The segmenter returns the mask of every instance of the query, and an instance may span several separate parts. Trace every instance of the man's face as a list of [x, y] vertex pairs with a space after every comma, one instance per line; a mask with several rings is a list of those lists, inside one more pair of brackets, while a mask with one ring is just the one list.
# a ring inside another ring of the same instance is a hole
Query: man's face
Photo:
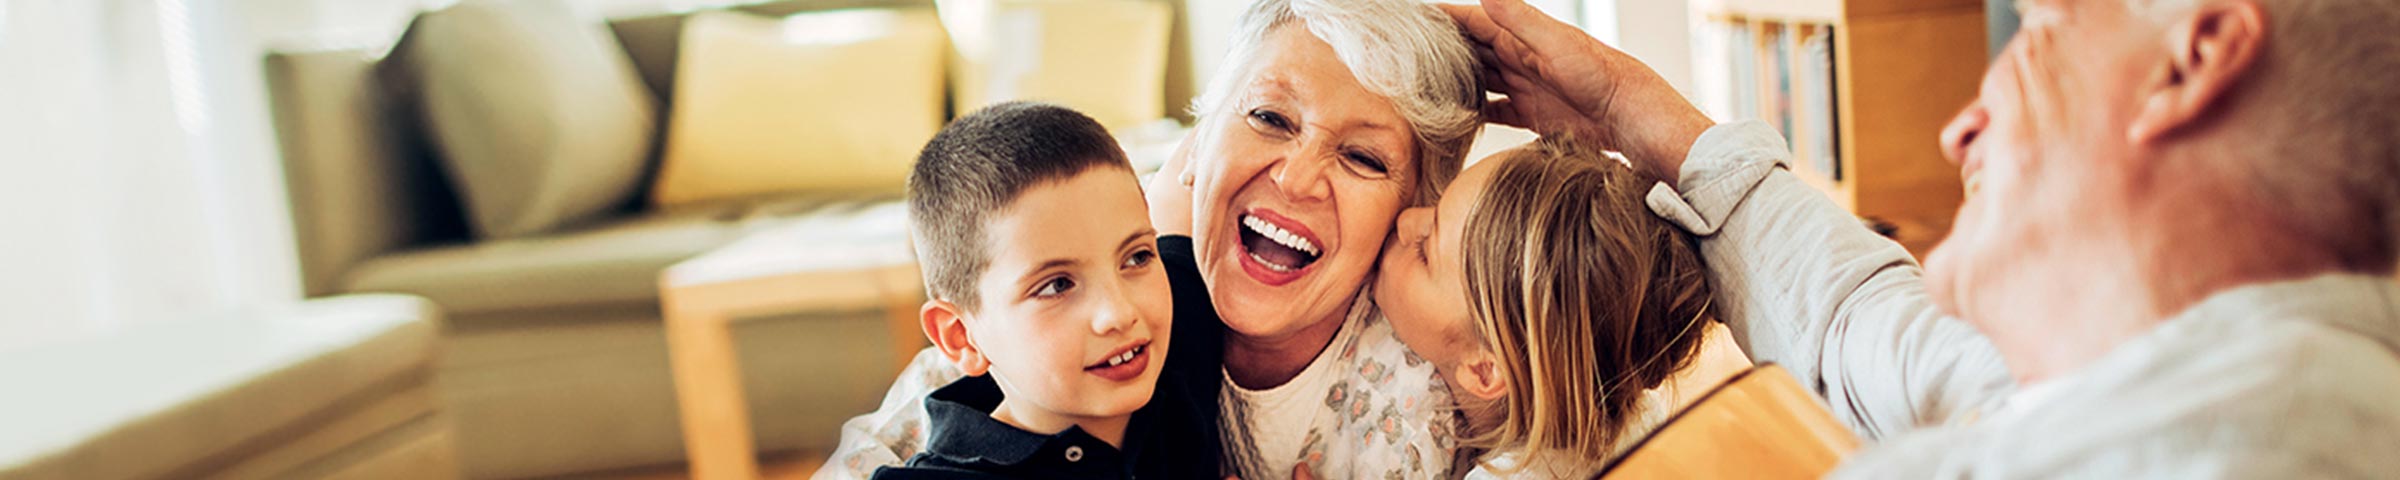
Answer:
[[1148, 403], [1167, 354], [1173, 316], [1173, 300], [1165, 271], [1158, 264], [1156, 241], [1136, 179], [1124, 168], [1095, 167], [1068, 179], [1027, 188], [1017, 199], [990, 219], [991, 263], [977, 284], [981, 308], [968, 319], [968, 335], [990, 363], [990, 370], [1010, 403], [1003, 408], [1036, 407], [1012, 413], [1017, 420], [1044, 424], [1127, 415]]
[[2163, 64], [2164, 47], [2155, 42], [2157, 28], [2134, 17], [2121, 0], [2032, 0], [2021, 3], [2022, 29], [1986, 73], [1978, 98], [1946, 128], [1942, 139], [1945, 156], [1960, 167], [1968, 192], [1947, 241], [1927, 257], [1930, 293], [1944, 310], [1976, 324], [2007, 351], [2011, 342], [2040, 342], [2041, 325], [2010, 318], [2009, 311], [2073, 286], [2074, 268], [2090, 266], [2093, 234], [2126, 206], [2130, 150], [2126, 127], [2137, 110], [2136, 91], [2154, 72], [2146, 67]]

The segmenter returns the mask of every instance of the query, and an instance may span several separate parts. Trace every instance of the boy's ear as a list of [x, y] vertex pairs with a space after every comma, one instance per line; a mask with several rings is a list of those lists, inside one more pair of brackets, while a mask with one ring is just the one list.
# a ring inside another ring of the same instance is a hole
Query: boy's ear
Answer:
[[932, 344], [937, 348], [958, 368], [967, 376], [982, 376], [988, 371], [990, 363], [969, 336], [965, 325], [966, 313], [956, 305], [942, 300], [932, 300], [925, 303], [920, 310], [921, 326]]
[[1487, 351], [1479, 349], [1467, 355], [1452, 371], [1452, 385], [1457, 392], [1463, 392], [1475, 398], [1486, 400], [1499, 400], [1508, 392], [1510, 385], [1508, 377], [1502, 370], [1495, 355]]

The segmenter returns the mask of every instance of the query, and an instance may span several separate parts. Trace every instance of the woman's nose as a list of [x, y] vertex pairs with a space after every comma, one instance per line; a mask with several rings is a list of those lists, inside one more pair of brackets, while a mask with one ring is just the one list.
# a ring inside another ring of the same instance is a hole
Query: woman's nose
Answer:
[[1321, 200], [1330, 196], [1331, 187], [1325, 180], [1329, 170], [1336, 167], [1334, 149], [1326, 147], [1323, 141], [1302, 141], [1277, 165], [1273, 177], [1279, 189], [1288, 197], [1297, 200]]
[[1954, 117], [1941, 133], [1941, 143], [1944, 156], [1955, 165], [1963, 165], [1973, 145], [1990, 123], [1990, 112], [1982, 106], [1980, 98]]

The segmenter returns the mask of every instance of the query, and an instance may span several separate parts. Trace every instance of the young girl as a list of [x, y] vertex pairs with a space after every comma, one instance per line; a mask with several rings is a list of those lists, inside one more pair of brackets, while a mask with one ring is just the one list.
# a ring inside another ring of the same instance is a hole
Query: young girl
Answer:
[[1693, 239], [1648, 211], [1642, 198], [1656, 182], [1609, 158], [1576, 149], [1569, 138], [1547, 137], [1527, 146], [1499, 153], [1469, 168], [1450, 186], [1437, 206], [1404, 212], [1383, 259], [1374, 298], [1404, 343], [1434, 365], [1450, 387], [1467, 419], [1462, 446], [1480, 449], [1472, 477], [1586, 478], [1663, 419], [1674, 406], [1655, 390], [1693, 362], [1704, 337], [1711, 292]]

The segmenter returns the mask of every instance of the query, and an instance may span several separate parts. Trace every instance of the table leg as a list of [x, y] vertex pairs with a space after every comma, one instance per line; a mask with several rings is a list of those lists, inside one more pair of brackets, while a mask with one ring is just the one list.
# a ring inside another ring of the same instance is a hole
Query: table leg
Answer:
[[667, 340], [687, 454], [693, 479], [756, 479], [758, 475], [751, 429], [731, 327], [732, 319], [722, 311], [712, 311], [692, 305], [679, 305], [671, 299], [664, 299]]

